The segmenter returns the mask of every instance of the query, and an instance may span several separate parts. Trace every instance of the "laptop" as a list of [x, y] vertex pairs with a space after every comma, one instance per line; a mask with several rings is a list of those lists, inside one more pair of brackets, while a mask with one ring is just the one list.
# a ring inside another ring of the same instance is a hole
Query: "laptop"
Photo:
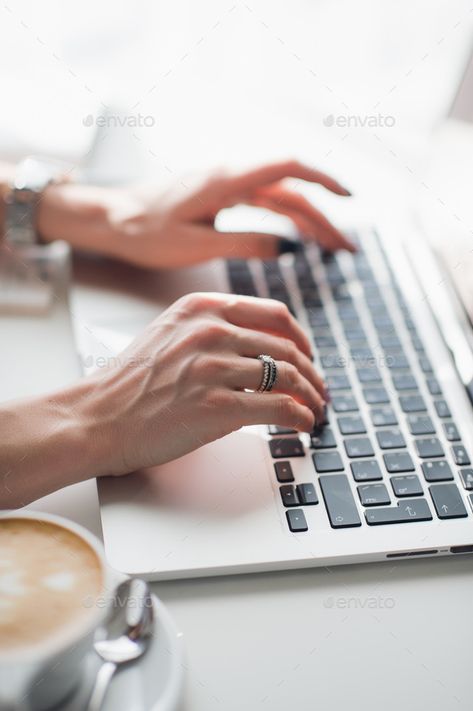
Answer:
[[[312, 340], [316, 367], [324, 376], [332, 393], [324, 426], [307, 435], [268, 425], [245, 428], [170, 463], [124, 477], [99, 479], [98, 485], [104, 541], [109, 562], [116, 570], [154, 580], [252, 572], [431, 556], [473, 553], [473, 331], [464, 288], [458, 289], [457, 269], [430, 247], [421, 228], [390, 217], [352, 226], [351, 236], [358, 246], [357, 254], [326, 254], [313, 244], [273, 262], [232, 261], [199, 271], [198, 288], [276, 298], [286, 303]], [[473, 128], [463, 121], [471, 108], [465, 79], [447, 123], [459, 123], [466, 150], [473, 141]], [[70, 367], [76, 374], [77, 358]]]
[[[413, 221], [397, 223], [393, 215], [356, 226], [349, 235], [358, 245], [357, 254], [326, 254], [313, 244], [273, 262], [229, 260], [220, 271], [211, 269], [199, 287], [255, 296], [269, 296], [285, 303], [312, 339], [316, 368], [323, 374], [332, 395], [324, 426], [307, 435], [271, 425], [245, 428], [173, 462], [125, 477], [101, 479], [98, 483], [105, 545], [110, 564], [124, 572], [156, 580], [422, 557], [473, 553], [473, 353], [471, 248], [463, 235], [453, 259], [441, 251], [453, 245], [444, 232], [434, 249], [426, 238], [421, 208]], [[446, 122], [451, 140], [462, 142], [465, 155], [473, 150], [473, 105], [469, 88], [473, 75], [471, 59]], [[467, 172], [462, 177], [465, 206], [469, 204]], [[448, 142], [437, 172], [445, 174]], [[444, 138], [438, 136], [433, 144], [440, 147]]]

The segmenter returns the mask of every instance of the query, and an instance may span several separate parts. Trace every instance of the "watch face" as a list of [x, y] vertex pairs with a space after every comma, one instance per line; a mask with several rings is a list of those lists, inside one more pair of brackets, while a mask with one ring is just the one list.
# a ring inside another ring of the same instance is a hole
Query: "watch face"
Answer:
[[26, 189], [35, 192], [41, 192], [48, 183], [66, 172], [67, 168], [66, 164], [61, 162], [50, 159], [36, 157], [32, 156], [25, 159], [18, 166], [14, 184], [15, 189], [20, 190]]

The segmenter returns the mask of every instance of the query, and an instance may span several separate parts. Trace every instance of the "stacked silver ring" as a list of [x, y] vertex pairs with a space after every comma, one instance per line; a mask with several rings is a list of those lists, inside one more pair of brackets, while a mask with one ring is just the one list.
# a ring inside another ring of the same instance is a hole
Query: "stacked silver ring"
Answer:
[[263, 374], [261, 382], [257, 392], [267, 392], [271, 391], [276, 381], [277, 375], [277, 368], [276, 363], [272, 357], [265, 354], [258, 355], [258, 359], [262, 361], [263, 367]]

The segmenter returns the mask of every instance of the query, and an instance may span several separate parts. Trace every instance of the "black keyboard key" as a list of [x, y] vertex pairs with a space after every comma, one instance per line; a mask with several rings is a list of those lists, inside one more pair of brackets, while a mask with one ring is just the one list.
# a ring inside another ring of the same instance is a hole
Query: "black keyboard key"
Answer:
[[413, 390], [417, 389], [417, 383], [413, 375], [409, 374], [399, 373], [392, 376], [394, 386], [398, 391], [409, 390]]
[[368, 342], [365, 333], [358, 329], [349, 329], [345, 331], [345, 337], [349, 345], [353, 345], [363, 347], [368, 347]]
[[335, 412], [349, 412], [358, 410], [358, 406], [355, 398], [351, 395], [334, 395], [331, 400], [331, 403]]
[[422, 341], [416, 334], [412, 334], [411, 339], [412, 344], [415, 350], [420, 353], [424, 351], [424, 346]]
[[460, 466], [467, 465], [471, 464], [470, 458], [464, 446], [460, 444], [456, 445], [452, 445], [451, 448], [455, 463]]
[[350, 349], [350, 353], [354, 361], [357, 366], [367, 367], [371, 367], [375, 364], [375, 359], [373, 354], [370, 348], [357, 346], [352, 346]]
[[333, 433], [331, 429], [327, 427], [325, 427], [318, 432], [311, 435], [311, 447], [318, 449], [323, 449], [332, 448], [336, 447], [336, 441]]
[[306, 313], [309, 322], [312, 327], [321, 328], [330, 326], [326, 315], [322, 307], [318, 308], [308, 308]]
[[440, 418], [449, 418], [451, 417], [451, 413], [449, 409], [448, 405], [445, 400], [436, 400], [435, 399], [434, 404], [437, 414]]
[[399, 400], [402, 409], [404, 413], [409, 413], [426, 411], [426, 406], [425, 402], [423, 398], [420, 394], [414, 394], [408, 395], [400, 396]]
[[327, 375], [325, 380], [327, 387], [329, 391], [350, 389], [351, 385], [349, 379], [346, 375]]
[[274, 463], [274, 467], [277, 479], [281, 483], [288, 483], [294, 481], [294, 477], [291, 465], [289, 461], [279, 461]]
[[435, 436], [430, 438], [422, 439], [416, 439], [415, 444], [416, 450], [419, 457], [425, 459], [427, 458], [442, 457], [444, 456], [444, 451], [442, 446], [439, 440]]
[[336, 341], [332, 335], [320, 333], [318, 330], [314, 336], [314, 342], [318, 348], [332, 348], [336, 347]]
[[362, 384], [373, 383], [381, 382], [381, 376], [377, 366], [372, 367], [362, 367], [357, 369], [357, 375], [359, 380]]
[[366, 429], [363, 421], [361, 417], [357, 416], [346, 416], [337, 418], [338, 424], [341, 434], [344, 435], [362, 434], [366, 433]]
[[394, 492], [397, 497], [408, 497], [422, 495], [423, 491], [420, 481], [417, 475], [404, 475], [402, 476], [397, 476], [391, 477], [391, 484]]
[[389, 316], [379, 314], [373, 316], [372, 320], [375, 328], [378, 332], [382, 333], [384, 332], [393, 333], [395, 330], [394, 324], [392, 320]]
[[439, 383], [437, 379], [433, 376], [426, 378], [426, 380], [427, 386], [431, 395], [435, 396], [443, 394]]
[[429, 359], [426, 355], [420, 355], [419, 358], [419, 364], [421, 368], [424, 373], [432, 373], [432, 366]]
[[473, 468], [464, 468], [459, 470], [463, 485], [465, 489], [470, 491], [473, 490]]
[[366, 437], [357, 437], [355, 438], [345, 439], [344, 444], [347, 455], [351, 458], [356, 458], [374, 456], [374, 451], [371, 444], [370, 440]]
[[304, 446], [299, 438], [287, 437], [289, 438], [279, 438], [270, 440], [269, 443], [271, 454], [273, 458], [281, 458], [305, 456]]
[[347, 358], [339, 354], [338, 351], [330, 351], [321, 355], [321, 363], [324, 369], [339, 368], [344, 368], [347, 364]]
[[388, 354], [385, 358], [386, 366], [391, 369], [395, 370], [396, 369], [404, 369], [409, 367], [409, 363], [404, 353], [394, 353]]
[[382, 407], [380, 408], [373, 408], [371, 411], [371, 418], [374, 426], [384, 426], [397, 425], [398, 421], [396, 415], [394, 411], [391, 407]]
[[382, 480], [382, 475], [380, 467], [376, 460], [368, 460], [366, 461], [359, 461], [351, 462], [350, 465], [354, 479], [358, 482]]
[[286, 427], [274, 425], [269, 425], [268, 428], [269, 434], [273, 435], [277, 435], [296, 434], [296, 430]]
[[453, 442], [460, 440], [460, 436], [457, 428], [454, 422], [443, 422], [443, 427], [447, 440]]
[[363, 388], [363, 394], [365, 399], [368, 404], [380, 404], [389, 403], [390, 401], [389, 395], [384, 387], [375, 387], [371, 388]]
[[373, 506], [386, 505], [390, 504], [390, 498], [386, 487], [382, 482], [377, 484], [367, 484], [358, 486], [358, 491], [361, 502], [363, 506]]
[[372, 508], [365, 512], [366, 521], [370, 525], [375, 525], [405, 523], [432, 520], [432, 515], [426, 500], [423, 497], [418, 499], [406, 499], [398, 502], [397, 507], [377, 508]]
[[378, 441], [379, 447], [382, 449], [392, 449], [405, 448], [406, 446], [405, 440], [400, 430], [396, 428], [397, 429], [381, 430], [376, 431], [376, 437]]
[[342, 474], [321, 476], [319, 480], [331, 525], [334, 528], [341, 528], [361, 526], [361, 523], [351, 489], [346, 475]]
[[294, 486], [288, 484], [280, 487], [279, 489], [281, 497], [283, 504], [287, 507], [291, 507], [298, 506], [299, 502], [297, 496]]
[[440, 460], [438, 461], [426, 462], [422, 463], [422, 470], [426, 481], [431, 482], [444, 481], [453, 480], [453, 475], [449, 463], [445, 460]]
[[318, 499], [316, 491], [314, 485], [311, 483], [298, 484], [296, 488], [298, 497], [301, 505], [313, 505], [318, 504]]
[[344, 467], [342, 460], [338, 452], [315, 452], [313, 455], [313, 459], [316, 471], [319, 473], [327, 472], [342, 471]]
[[291, 532], [304, 532], [308, 530], [308, 527], [305, 515], [302, 509], [290, 509], [286, 511], [286, 517], [288, 522], [289, 528]]
[[407, 452], [397, 452], [395, 453], [387, 453], [383, 455], [384, 462], [388, 472], [392, 473], [414, 471], [415, 469], [414, 465], [410, 456]]
[[343, 301], [344, 302], [350, 302], [352, 298], [347, 286], [343, 284], [332, 287], [332, 293], [333, 299], [337, 302]]
[[398, 337], [395, 333], [381, 333], [378, 337], [379, 341], [381, 345], [384, 349], [398, 348], [402, 348], [402, 345]]
[[435, 428], [433, 423], [431, 419], [428, 415], [410, 415], [407, 417], [407, 421], [410, 432], [413, 435], [422, 435], [435, 434]]
[[461, 496], [456, 484], [452, 483], [450, 484], [439, 484], [433, 485], [429, 488], [439, 519], [462, 518], [467, 516], [467, 512]]
[[353, 320], [359, 320], [359, 316], [357, 311], [355, 307], [352, 303], [348, 302], [341, 302], [336, 305], [339, 317], [342, 321]]

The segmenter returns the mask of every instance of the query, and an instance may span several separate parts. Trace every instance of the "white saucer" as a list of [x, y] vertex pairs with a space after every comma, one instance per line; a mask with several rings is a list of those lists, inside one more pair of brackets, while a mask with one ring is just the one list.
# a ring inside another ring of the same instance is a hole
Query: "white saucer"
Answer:
[[[180, 699], [183, 682], [184, 660], [182, 635], [178, 632], [168, 611], [161, 601], [153, 594], [153, 601], [155, 616], [155, 631], [149, 648], [141, 659], [118, 669], [109, 686], [102, 711], [175, 711]], [[100, 661], [97, 655], [93, 652], [88, 656], [82, 684], [75, 694], [68, 702], [61, 705], [61, 711], [84, 711], [88, 700]]]

